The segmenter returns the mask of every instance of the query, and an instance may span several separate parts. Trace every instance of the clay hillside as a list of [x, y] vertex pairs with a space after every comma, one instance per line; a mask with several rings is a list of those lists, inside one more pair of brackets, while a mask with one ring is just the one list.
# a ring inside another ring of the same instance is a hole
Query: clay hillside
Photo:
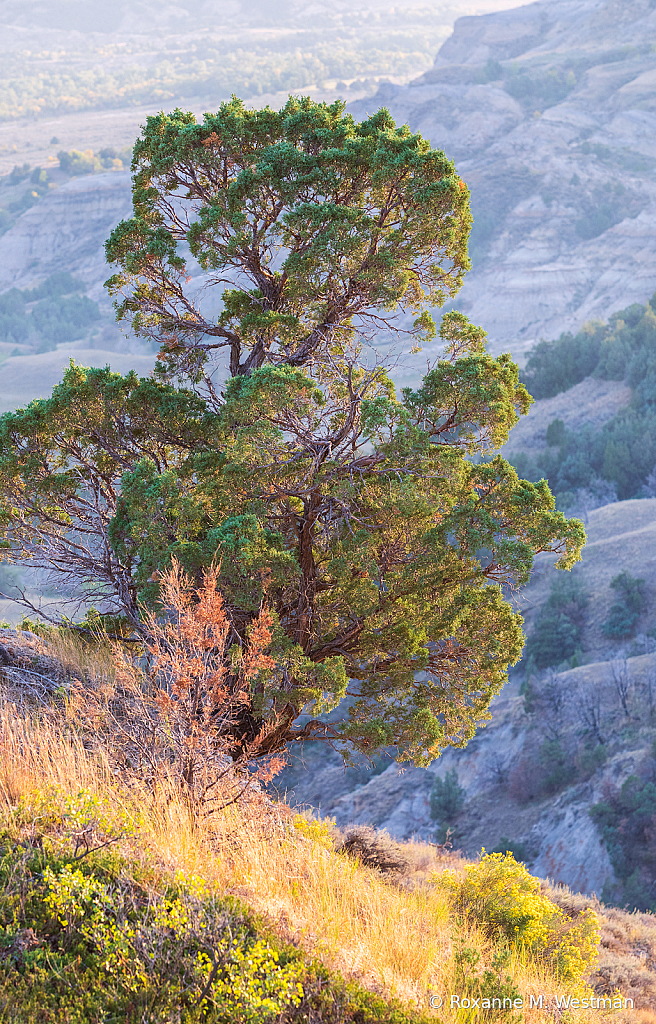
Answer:
[[510, 349], [516, 357], [540, 337], [549, 338], [637, 301], [643, 302], [653, 293], [656, 276], [656, 181], [654, 177], [656, 106], [656, 11], [647, 0], [544, 0], [511, 10], [457, 20], [453, 34], [440, 49], [433, 68], [405, 87], [383, 86], [374, 97], [350, 105], [358, 118], [384, 103], [396, 118], [425, 135], [452, 157], [472, 190], [474, 225], [470, 249], [474, 266], [455, 305], [488, 329], [494, 350]]

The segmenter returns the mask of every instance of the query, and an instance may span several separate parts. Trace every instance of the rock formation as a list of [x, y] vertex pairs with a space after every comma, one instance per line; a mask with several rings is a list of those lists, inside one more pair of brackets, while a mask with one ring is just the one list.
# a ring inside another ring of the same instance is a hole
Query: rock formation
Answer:
[[651, 46], [656, 36], [656, 9], [646, 0], [542, 0], [527, 6], [483, 16], [461, 18], [439, 52], [433, 68], [406, 87], [385, 86], [372, 98], [352, 104], [350, 110], [359, 118], [385, 104], [397, 120], [420, 132], [453, 158], [471, 190], [474, 215], [471, 251], [474, 266], [454, 304], [489, 331], [493, 350], [509, 349], [518, 357], [540, 337], [551, 338], [636, 301], [645, 302], [656, 286], [656, 54]]

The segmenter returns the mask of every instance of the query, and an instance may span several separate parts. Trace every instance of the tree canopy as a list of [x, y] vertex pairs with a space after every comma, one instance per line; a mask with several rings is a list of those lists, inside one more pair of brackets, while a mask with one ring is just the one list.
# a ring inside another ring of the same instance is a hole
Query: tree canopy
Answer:
[[[406, 128], [397, 129], [385, 110], [358, 126], [339, 107], [291, 99], [282, 112], [248, 111], [235, 100], [197, 125], [190, 113], [150, 118], [134, 154], [135, 216], [114, 230], [107, 252], [120, 266], [109, 287], [120, 295], [119, 314], [162, 344], [157, 380], [71, 366], [51, 397], [0, 419], [0, 481], [4, 541], [10, 558], [25, 557], [63, 579], [143, 634], [146, 608], [159, 608], [161, 574], [175, 559], [198, 584], [212, 564], [229, 619], [233, 678], [263, 607], [272, 622], [268, 667], [259, 673], [241, 713], [221, 726], [268, 755], [293, 740], [319, 735], [369, 756], [387, 746], [401, 759], [428, 764], [445, 746], [466, 744], [523, 648], [522, 620], [507, 595], [528, 579], [536, 551], [556, 551], [563, 569], [575, 563], [584, 540], [583, 526], [557, 512], [546, 482], [523, 482], [497, 451], [531, 400], [509, 355], [493, 358], [485, 350], [485, 333], [456, 311], [445, 313], [439, 330], [445, 357], [433, 362], [418, 388], [397, 392], [383, 359], [363, 358], [362, 333], [390, 324], [399, 307], [411, 307], [416, 319], [410, 335], [432, 333], [428, 307], [456, 291], [467, 263], [468, 192], [449, 161]], [[206, 288], [226, 286], [212, 316], [191, 288], [190, 260], [204, 268]], [[226, 352], [225, 376], [217, 384], [216, 350]], [[325, 718], [345, 700], [342, 720]]]
[[[433, 330], [428, 308], [457, 293], [468, 265], [467, 240], [471, 224], [468, 189], [444, 154], [405, 127], [398, 129], [385, 109], [359, 125], [343, 113], [341, 101], [329, 106], [291, 98], [282, 111], [248, 110], [236, 99], [198, 125], [192, 113], [152, 116], [134, 150], [134, 217], [118, 225], [107, 242], [107, 257], [122, 268], [108, 283], [111, 292], [122, 296], [117, 315], [131, 320], [135, 332], [163, 343], [162, 359], [168, 368], [195, 375], [210, 352], [227, 348], [231, 375], [243, 374], [272, 361], [300, 367], [333, 344], [344, 345], [355, 329], [389, 327], [389, 314], [402, 304], [417, 315], [416, 330], [423, 336]], [[206, 285], [225, 285], [219, 316], [206, 311], [205, 293], [192, 274], [203, 271]]]

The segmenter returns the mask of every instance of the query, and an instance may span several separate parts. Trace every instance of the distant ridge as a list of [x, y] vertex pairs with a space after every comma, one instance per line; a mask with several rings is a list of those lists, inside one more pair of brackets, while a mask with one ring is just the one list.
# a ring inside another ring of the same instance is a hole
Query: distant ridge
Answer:
[[407, 86], [383, 86], [373, 98], [352, 103], [349, 109], [359, 117], [385, 103], [395, 118], [428, 137], [453, 158], [472, 191], [474, 222], [470, 248], [474, 266], [454, 304], [488, 329], [494, 350], [510, 348], [519, 357], [536, 339], [553, 337], [635, 302], [644, 303], [656, 286], [656, 51], [656, 9], [646, 0], [542, 0], [531, 5], [480, 16], [459, 18], [451, 37], [441, 47], [433, 68]]

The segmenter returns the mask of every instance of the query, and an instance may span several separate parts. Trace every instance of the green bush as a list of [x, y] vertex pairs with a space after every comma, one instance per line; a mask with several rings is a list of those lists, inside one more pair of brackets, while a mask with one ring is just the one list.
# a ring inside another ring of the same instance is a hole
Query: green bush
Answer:
[[532, 660], [539, 669], [558, 664], [572, 657], [580, 646], [588, 597], [576, 577], [563, 575], [556, 578], [551, 585], [550, 596], [541, 608], [536, 618], [535, 624], [525, 646], [524, 659]]
[[524, 865], [516, 862], [511, 853], [485, 854], [478, 863], [467, 867], [463, 876], [449, 870], [435, 880], [446, 894], [453, 909], [464, 918], [470, 918], [483, 927], [494, 941], [505, 941], [509, 947], [535, 960], [546, 962], [558, 977], [579, 982], [597, 957], [600, 936], [598, 920], [591, 908], [572, 918], [541, 892], [541, 880], [530, 875]]
[[527, 844], [517, 840], [512, 840], [502, 836], [496, 846], [489, 852], [492, 854], [504, 854], [509, 853], [517, 862], [528, 863], [534, 858], [534, 854]]
[[564, 422], [562, 419], [556, 418], [547, 426], [546, 437], [547, 445], [552, 446], [559, 446], [565, 443], [566, 439], [566, 431]]
[[552, 67], [544, 71], [540, 69], [531, 69], [521, 66], [516, 69], [512, 68], [507, 70], [504, 85], [505, 91], [531, 111], [537, 108], [542, 111], [561, 102], [576, 85], [576, 78], [570, 69]]
[[469, 1021], [523, 1021], [523, 1014], [514, 1012], [513, 1003], [522, 995], [510, 976], [504, 973], [510, 958], [510, 951], [506, 945], [502, 944], [495, 950], [490, 968], [481, 973], [479, 968], [480, 956], [479, 951], [462, 945], [455, 953], [454, 988], [461, 1000], [469, 999], [473, 1012], [467, 1013], [466, 1008], [463, 1015], [457, 1018]]
[[605, 844], [619, 884], [604, 893], [604, 899], [634, 909], [656, 911], [656, 896], [654, 892], [654, 824], [656, 820], [656, 784], [650, 780], [642, 780], [632, 774], [620, 788], [611, 788], [603, 801], [594, 805], [589, 812], [598, 829]]
[[623, 571], [612, 579], [610, 585], [618, 594], [619, 599], [611, 606], [608, 617], [602, 628], [605, 635], [618, 638], [628, 638], [634, 634], [639, 619], [647, 607], [647, 600], [645, 592], [646, 580], [639, 578], [634, 578], [627, 571]]
[[449, 822], [458, 815], [464, 804], [466, 796], [466, 790], [459, 785], [456, 768], [446, 772], [444, 778], [436, 777], [432, 787], [430, 797], [430, 805], [431, 817], [442, 822]]

